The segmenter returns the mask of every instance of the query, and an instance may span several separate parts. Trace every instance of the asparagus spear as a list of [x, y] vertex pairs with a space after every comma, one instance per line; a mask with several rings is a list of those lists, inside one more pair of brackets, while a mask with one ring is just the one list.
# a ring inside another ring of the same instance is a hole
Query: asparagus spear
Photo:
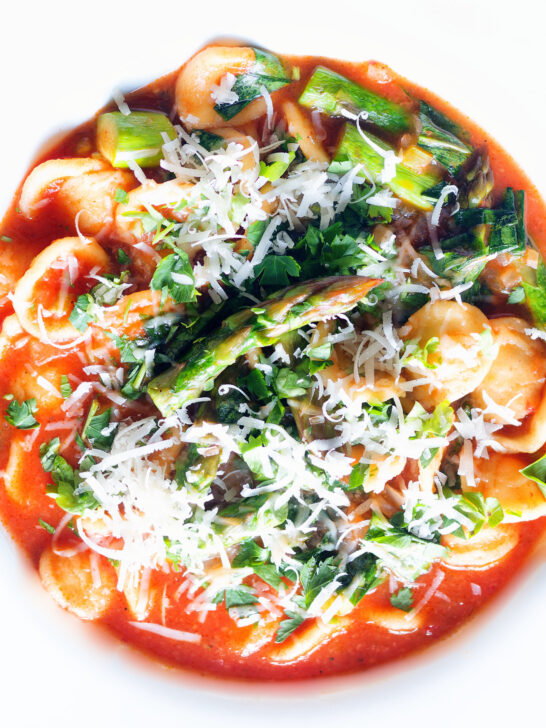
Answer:
[[255, 62], [246, 72], [238, 75], [231, 89], [237, 96], [237, 100], [217, 103], [214, 108], [219, 115], [226, 120], [230, 120], [239, 113], [253, 100], [263, 95], [263, 89], [270, 93], [277, 90], [290, 83], [291, 79], [287, 77], [287, 73], [279, 58], [268, 52], [253, 47]]
[[108, 112], [100, 115], [97, 122], [97, 146], [102, 155], [115, 167], [127, 167], [129, 161], [133, 161], [142, 167], [149, 167], [156, 166], [163, 157], [162, 146], [165, 142], [162, 133], [167, 135], [169, 139], [173, 139], [177, 136], [174, 128], [167, 116], [158, 112], [131, 112], [128, 116], [118, 112]]
[[459, 201], [462, 208], [473, 208], [483, 204], [487, 199], [493, 188], [494, 180], [487, 152], [481, 151], [477, 151], [473, 160], [471, 160], [469, 169], [467, 169], [462, 179], [463, 182]]
[[208, 338], [195, 344], [182, 363], [168, 370], [151, 381], [148, 387], [148, 393], [162, 414], [167, 416], [200, 395], [201, 391], [212, 388], [215, 379], [241, 356], [254, 348], [272, 345], [285, 333], [298, 329], [310, 323], [331, 317], [352, 309], [380, 280], [354, 276], [342, 276], [308, 281], [286, 289], [275, 298], [267, 300], [258, 307], [241, 311], [227, 318], [220, 328]]
[[342, 116], [344, 111], [357, 114], [363, 111], [367, 112], [366, 120], [385, 131], [394, 134], [400, 134], [412, 129], [412, 115], [404, 108], [374, 93], [328, 68], [319, 66], [315, 70], [299, 99], [301, 105], [318, 110], [330, 116]]
[[[384, 157], [363, 137], [355, 126], [347, 124], [335, 157], [329, 169], [333, 172], [340, 173], [347, 171], [358, 164], [362, 164], [364, 168], [361, 174], [369, 174], [374, 182], [378, 182], [384, 166]], [[394, 177], [385, 183], [397, 196], [418, 208], [425, 210], [431, 210], [435, 203], [436, 199], [427, 195], [426, 191], [438, 183], [440, 177], [430, 173], [418, 173], [398, 162]], [[383, 141], [367, 132], [366, 137], [375, 145], [386, 152], [390, 151], [394, 153], [394, 149]]]
[[424, 102], [420, 103], [420, 119], [422, 126], [422, 130], [418, 140], [418, 145], [422, 148], [428, 150], [435, 158], [441, 164], [454, 176], [472, 152], [472, 149], [454, 134], [443, 126], [433, 120], [433, 109]]

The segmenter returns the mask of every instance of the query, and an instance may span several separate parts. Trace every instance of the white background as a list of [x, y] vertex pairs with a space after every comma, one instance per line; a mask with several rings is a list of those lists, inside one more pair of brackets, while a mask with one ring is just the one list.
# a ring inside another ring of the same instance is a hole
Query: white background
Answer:
[[[107, 100], [114, 88], [130, 89], [180, 65], [190, 53], [212, 37], [235, 35], [280, 52], [330, 55], [354, 60], [377, 59], [439, 94], [469, 114], [504, 145], [546, 195], [544, 136], [546, 131], [545, 28], [546, 13], [540, 0], [483, 2], [464, 0], [334, 0], [330, 3], [287, 0], [190, 3], [184, 0], [45, 2], [12, 2], [2, 11], [0, 49], [1, 106], [0, 125], [1, 152], [0, 205], [4, 209], [28, 163], [50, 135], [88, 117]], [[387, 728], [404, 725], [476, 726], [483, 721], [500, 726], [544, 725], [544, 653], [546, 646], [546, 567], [544, 556], [492, 610], [487, 611], [457, 636], [422, 656], [385, 671], [331, 683], [279, 686], [230, 686], [155, 668], [109, 639], [97, 639], [92, 629], [58, 610], [42, 592], [5, 534], [0, 529], [0, 725], [13, 727], [182, 726], [321, 726], [341, 724]]]

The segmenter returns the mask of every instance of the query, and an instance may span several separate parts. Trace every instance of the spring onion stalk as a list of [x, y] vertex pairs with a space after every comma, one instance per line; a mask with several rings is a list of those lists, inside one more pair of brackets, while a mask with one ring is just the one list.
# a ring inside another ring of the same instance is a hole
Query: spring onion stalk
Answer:
[[[329, 169], [335, 173], [342, 173], [348, 171], [356, 165], [363, 165], [361, 176], [370, 176], [374, 183], [379, 182], [385, 163], [384, 157], [374, 147], [375, 145], [385, 151], [394, 153], [394, 149], [378, 138], [367, 132], [365, 136], [361, 135], [357, 127], [351, 124], [347, 124], [335, 157]], [[425, 210], [432, 210], [436, 200], [425, 192], [438, 183], [440, 177], [432, 173], [419, 173], [398, 162], [394, 177], [385, 183], [395, 195], [418, 208]], [[372, 144], [368, 143], [368, 138]]]
[[254, 349], [274, 344], [287, 332], [296, 330], [311, 323], [335, 316], [354, 308], [380, 280], [354, 276], [341, 276], [308, 281], [286, 289], [278, 297], [266, 301], [251, 309], [246, 309], [227, 318], [219, 329], [208, 338], [196, 343], [181, 363], [153, 379], [148, 386], [148, 393], [163, 416], [170, 415], [199, 396], [203, 390], [210, 390], [214, 385], [215, 379], [241, 356]]
[[157, 112], [133, 112], [126, 116], [119, 112], [109, 112], [100, 115], [97, 122], [97, 146], [100, 152], [114, 167], [123, 168], [128, 167], [131, 161], [142, 167], [152, 167], [158, 165], [163, 156], [162, 147], [165, 142], [163, 134], [167, 135], [171, 140], [176, 138], [176, 133], [169, 119], [164, 114]]
[[392, 134], [400, 134], [411, 130], [413, 125], [412, 116], [406, 109], [380, 96], [337, 73], [329, 69], [319, 66], [314, 72], [299, 99], [299, 103], [305, 107], [316, 109], [329, 116], [343, 116], [345, 111], [357, 115], [362, 112], [366, 112], [365, 120], [373, 124], [382, 130]]

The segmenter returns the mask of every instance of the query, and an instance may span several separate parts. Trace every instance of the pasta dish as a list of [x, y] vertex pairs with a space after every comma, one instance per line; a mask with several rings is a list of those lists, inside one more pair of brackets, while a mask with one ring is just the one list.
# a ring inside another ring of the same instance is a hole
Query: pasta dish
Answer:
[[454, 630], [507, 583], [543, 535], [546, 518], [546, 268], [538, 250], [546, 244], [544, 203], [513, 161], [466, 117], [377, 62], [353, 64], [319, 58], [280, 57], [260, 48], [212, 45], [200, 50], [178, 71], [116, 101], [67, 136], [29, 171], [1, 225], [0, 444], [0, 517], [36, 567], [43, 585], [57, 603], [83, 620], [93, 620], [162, 661], [227, 676], [282, 680], [360, 670], [408, 654]]

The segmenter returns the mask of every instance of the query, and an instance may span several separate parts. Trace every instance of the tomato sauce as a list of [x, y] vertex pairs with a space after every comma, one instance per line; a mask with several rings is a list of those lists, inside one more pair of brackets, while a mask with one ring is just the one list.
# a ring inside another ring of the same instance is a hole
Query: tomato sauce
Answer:
[[[182, 572], [152, 572], [150, 584], [153, 606], [146, 621], [167, 625], [173, 629], [202, 633], [203, 638], [199, 645], [162, 638], [133, 626], [123, 594], [118, 594], [100, 623], [119, 638], [170, 665], [188, 667], [200, 672], [247, 679], [280, 680], [331, 675], [366, 669], [420, 650], [459, 627], [503, 589], [533, 552], [546, 529], [546, 518], [505, 527], [516, 535], [517, 545], [501, 560], [488, 568], [458, 569], [440, 563], [419, 579], [415, 592], [416, 605], [424, 599], [417, 628], [400, 613], [401, 630], [392, 632], [368, 618], [370, 611], [390, 608], [388, 581], [369, 594], [350, 615], [350, 622], [301, 659], [285, 663], [274, 660], [276, 646], [266, 642], [247, 655], [242, 649], [253, 627], [238, 628], [221, 605], [201, 620], [198, 612], [187, 610], [189, 599]], [[275, 98], [297, 98], [316, 65], [323, 64], [392, 100], [410, 107], [414, 98], [424, 98], [466, 129], [474, 146], [488, 146], [497, 190], [509, 186], [527, 191], [527, 230], [542, 251], [546, 253], [546, 206], [533, 185], [511, 157], [476, 124], [434, 94], [410, 82], [377, 62], [358, 64], [320, 58], [287, 57], [288, 62], [300, 68], [300, 80], [281, 90]], [[47, 429], [47, 425], [65, 417], [58, 412], [58, 407], [42, 410], [37, 414], [42, 425], [38, 434], [31, 430], [21, 434], [24, 453], [24, 490], [13, 493], [7, 487], [0, 488], [0, 515], [4, 525], [35, 566], [52, 537], [39, 523], [39, 518], [55, 528], [65, 514], [45, 492], [49, 479], [40, 465], [39, 446], [55, 435], [55, 428]], [[3, 416], [9, 403], [1, 396], [16, 392], [18, 378], [24, 375], [35, 377], [41, 374], [57, 387], [60, 374], [69, 371], [76, 380], [81, 376], [84, 358], [78, 348], [66, 352], [41, 344], [38, 355], [30, 339], [0, 361], [0, 470], [5, 472], [15, 435]], [[18, 194], [1, 225], [0, 256], [16, 281], [36, 254], [57, 237], [74, 234], [57, 218], [54, 202], [35, 220], [27, 220], [17, 209]], [[127, 96], [132, 109], [155, 109], [172, 113], [176, 71]], [[94, 119], [70, 133], [38, 160], [89, 155], [95, 151]], [[341, 122], [325, 119], [326, 146], [335, 144]], [[0, 293], [0, 318], [13, 313], [7, 290]], [[68, 528], [60, 536], [63, 545], [74, 545], [78, 541]], [[301, 634], [297, 632], [284, 643], [287, 649]], [[69, 458], [74, 446], [68, 442], [65, 452]], [[435, 584], [429, 600], [423, 598]], [[72, 430], [59, 431], [61, 438]]]

